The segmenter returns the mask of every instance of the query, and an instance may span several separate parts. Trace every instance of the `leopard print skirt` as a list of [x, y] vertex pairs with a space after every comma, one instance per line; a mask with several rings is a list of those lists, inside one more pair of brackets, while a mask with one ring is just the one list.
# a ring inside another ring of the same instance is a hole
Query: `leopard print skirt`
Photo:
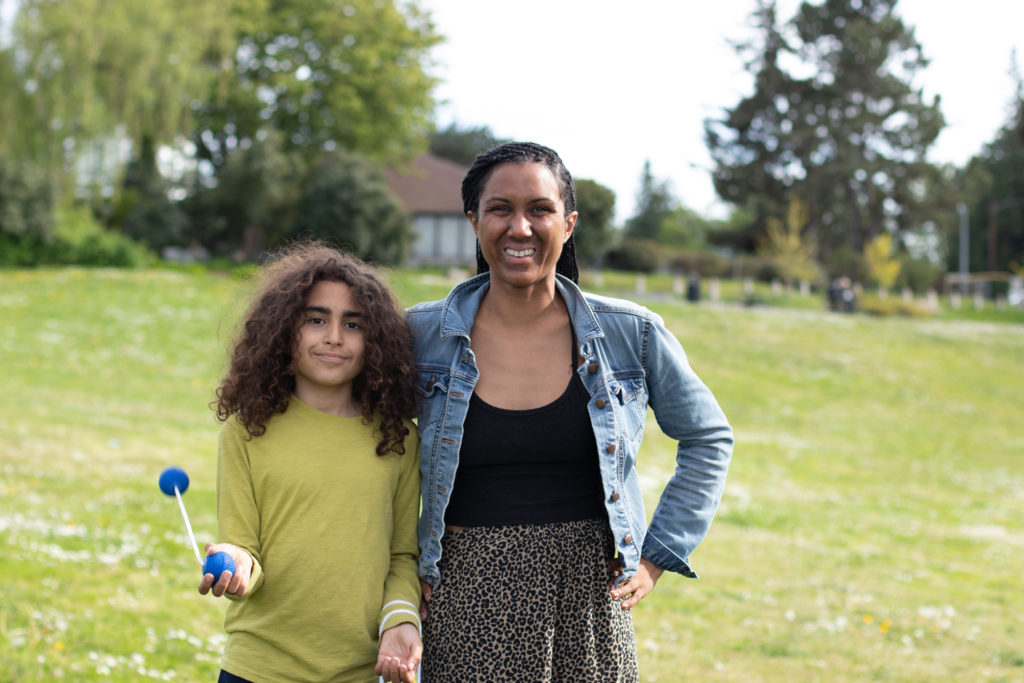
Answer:
[[607, 562], [613, 555], [613, 543], [607, 520], [587, 520], [561, 523], [470, 528], [446, 532], [439, 566], [441, 579], [430, 600], [424, 628], [423, 683], [483, 682], [546, 683], [577, 682], [634, 682], [639, 680], [636, 650], [631, 614], [611, 598], [608, 586], [614, 578]]

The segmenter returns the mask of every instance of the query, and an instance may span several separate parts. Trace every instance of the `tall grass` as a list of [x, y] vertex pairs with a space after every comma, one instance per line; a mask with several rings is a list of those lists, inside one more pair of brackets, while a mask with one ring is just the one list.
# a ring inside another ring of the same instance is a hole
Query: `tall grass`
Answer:
[[[701, 580], [666, 575], [634, 613], [644, 681], [1024, 680], [1024, 325], [832, 315], [821, 311], [693, 305], [662, 296], [650, 302], [684, 343], [694, 367], [715, 392], [736, 429], [737, 446], [722, 508], [708, 538], [692, 558]], [[215, 421], [207, 405], [224, 364], [225, 347], [244, 296], [245, 282], [213, 273], [69, 270], [0, 272], [0, 620], [0, 680], [214, 680], [223, 643], [221, 603], [196, 594], [198, 573], [175, 502], [158, 492], [157, 477], [166, 465], [180, 465], [193, 477], [185, 501], [201, 543], [215, 533]], [[651, 509], [673, 466], [673, 447], [651, 420], [640, 463]], [[452, 283], [437, 274], [397, 270], [388, 276], [406, 303], [443, 296]]]

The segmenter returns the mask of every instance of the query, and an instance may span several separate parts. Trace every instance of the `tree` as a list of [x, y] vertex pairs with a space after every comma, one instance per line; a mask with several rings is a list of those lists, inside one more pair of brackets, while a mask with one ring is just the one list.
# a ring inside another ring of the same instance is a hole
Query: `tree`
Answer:
[[461, 128], [453, 121], [449, 126], [441, 130], [436, 130], [431, 134], [429, 142], [429, 151], [433, 154], [467, 167], [473, 163], [477, 155], [509, 140], [496, 138], [488, 126]]
[[893, 286], [899, 276], [902, 263], [893, 254], [893, 247], [892, 236], [888, 234], [880, 234], [871, 240], [865, 247], [864, 258], [869, 277], [884, 292]]
[[51, 240], [54, 217], [54, 204], [53, 189], [45, 174], [25, 162], [17, 163], [9, 158], [0, 155], [0, 237], [37, 242], [47, 242]]
[[390, 189], [378, 166], [371, 162], [355, 155], [338, 151], [326, 154], [311, 172], [300, 201], [300, 207], [292, 236], [311, 236], [337, 244], [350, 250], [360, 258], [380, 264], [397, 265], [403, 261], [412, 237], [411, 221]]
[[646, 160], [641, 175], [641, 186], [637, 196], [636, 207], [636, 214], [627, 221], [625, 228], [626, 235], [633, 238], [649, 240], [658, 240], [663, 220], [675, 209], [675, 202], [667, 183], [654, 177], [649, 160]]
[[757, 229], [763, 231], [770, 216], [782, 213], [780, 204], [797, 195], [809, 206], [809, 233], [815, 237], [825, 257], [842, 247], [858, 254], [875, 235], [918, 230], [929, 221], [949, 219], [930, 202], [936, 194], [947, 191], [941, 173], [926, 161], [926, 154], [944, 124], [937, 98], [929, 102], [913, 83], [915, 74], [927, 64], [920, 45], [896, 12], [896, 0], [828, 0], [816, 5], [804, 1], [789, 26], [779, 26], [774, 1], [761, 0], [754, 16], [761, 40], [737, 46], [754, 78], [754, 92], [719, 119], [705, 121], [706, 140], [715, 165], [714, 183], [721, 198], [754, 210]]
[[[51, 171], [69, 171], [75, 161], [89, 155], [95, 158], [104, 147], [93, 144], [112, 138], [132, 140], [136, 156], [142, 149], [154, 154], [156, 147], [188, 131], [192, 102], [204, 96], [214, 72], [206, 65], [226, 48], [227, 3], [212, 3], [199, 0], [122, 0], [113, 4], [99, 0], [21, 0], [15, 20], [11, 50], [15, 56], [12, 78], [0, 85], [0, 100], [9, 97], [21, 102], [17, 124], [7, 129], [7, 145]], [[153, 156], [142, 163], [155, 164]]]
[[[1007, 121], [991, 142], [987, 143], [978, 155], [973, 158], [969, 166], [976, 166], [987, 181], [972, 202], [970, 225], [970, 270], [1009, 270], [1014, 261], [1024, 263], [1024, 80], [1016, 66], [1017, 58], [1013, 54], [1011, 72], [1016, 87], [1008, 109]], [[957, 267], [957, 253], [951, 250], [949, 264], [952, 269]]]
[[[305, 165], [300, 157], [287, 149], [280, 133], [274, 131], [231, 152], [216, 176], [216, 186], [203, 192], [191, 206], [195, 223], [205, 228], [191, 239], [221, 254], [236, 250], [242, 258], [253, 260], [291, 231], [302, 188], [307, 181]], [[197, 214], [206, 220], [195, 221]]]
[[760, 244], [758, 254], [772, 263], [789, 288], [798, 280], [813, 280], [819, 276], [820, 270], [815, 260], [816, 246], [813, 237], [801, 234], [802, 230], [809, 220], [807, 205], [796, 197], [790, 201], [785, 221], [772, 217], [767, 218], [766, 233]]
[[430, 50], [439, 40], [429, 16], [413, 1], [403, 2], [400, 9], [394, 1], [374, 0], [235, 0], [233, 15], [237, 47], [221, 71], [223, 78], [197, 108], [200, 125], [195, 138], [200, 157], [218, 167], [230, 150], [270, 128], [283, 132], [285, 145], [301, 151], [311, 163], [322, 150], [344, 149], [380, 161], [404, 161], [425, 148], [433, 102], [430, 94], [437, 80], [427, 72]]
[[613, 237], [613, 222], [616, 196], [612, 190], [592, 180], [576, 178], [575, 183], [578, 216], [574, 236], [577, 257], [581, 264], [596, 264], [601, 256], [611, 245]]

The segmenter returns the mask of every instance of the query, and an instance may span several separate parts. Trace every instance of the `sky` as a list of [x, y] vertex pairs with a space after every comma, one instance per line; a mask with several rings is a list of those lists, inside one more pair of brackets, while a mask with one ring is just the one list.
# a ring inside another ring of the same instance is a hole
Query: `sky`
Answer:
[[[706, 215], [724, 217], [728, 210], [717, 201], [709, 174], [710, 158], [703, 140], [703, 120], [717, 116], [752, 92], [752, 80], [729, 43], [754, 36], [748, 22], [755, 0], [527, 0], [494, 3], [481, 0], [423, 0], [445, 42], [434, 49], [438, 126], [455, 122], [461, 127], [488, 126], [497, 137], [538, 142], [556, 149], [574, 177], [592, 179], [612, 189], [617, 196], [616, 219], [621, 223], [632, 214], [644, 162], [649, 159], [654, 176], [667, 181], [679, 202]], [[1019, 0], [901, 0], [896, 11], [914, 32], [931, 64], [912, 82], [929, 98], [939, 94], [947, 125], [929, 154], [931, 162], [962, 165], [981, 149], [1007, 120], [1014, 87], [1010, 72], [1012, 50], [1016, 47], [1018, 69], [1024, 70], [1024, 3]], [[780, 18], [790, 19], [800, 4], [795, 0], [779, 0]]]

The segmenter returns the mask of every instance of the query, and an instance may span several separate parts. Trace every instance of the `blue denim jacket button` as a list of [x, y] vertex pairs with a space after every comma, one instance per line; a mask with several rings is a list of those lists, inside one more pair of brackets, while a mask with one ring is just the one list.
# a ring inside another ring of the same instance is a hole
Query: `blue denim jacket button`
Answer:
[[593, 363], [593, 362], [588, 365], [588, 371], [590, 374], [594, 374], [598, 371], [598, 367], [597, 363]]

